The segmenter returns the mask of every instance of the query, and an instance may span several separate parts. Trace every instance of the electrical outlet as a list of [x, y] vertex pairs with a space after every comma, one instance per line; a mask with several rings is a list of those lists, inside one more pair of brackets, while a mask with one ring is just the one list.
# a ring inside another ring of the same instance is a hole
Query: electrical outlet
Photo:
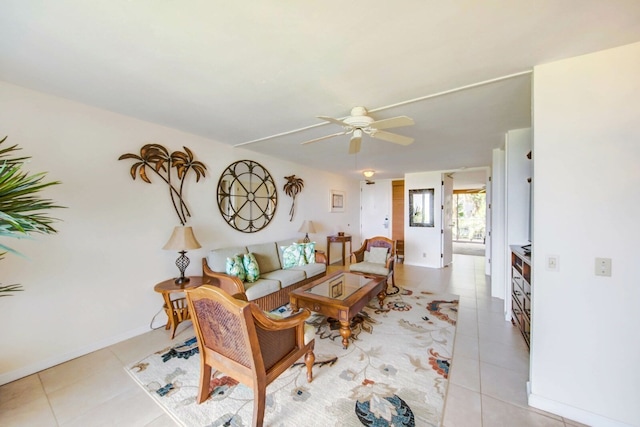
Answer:
[[548, 255], [546, 258], [546, 266], [547, 270], [554, 271], [559, 271], [559, 257], [556, 255]]
[[595, 275], [600, 276], [611, 277], [612, 260], [609, 258], [595, 258]]

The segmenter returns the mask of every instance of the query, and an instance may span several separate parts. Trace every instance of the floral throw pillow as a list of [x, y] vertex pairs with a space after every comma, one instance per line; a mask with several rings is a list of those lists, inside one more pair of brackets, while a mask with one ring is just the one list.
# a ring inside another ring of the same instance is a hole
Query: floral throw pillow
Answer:
[[248, 253], [243, 255], [243, 263], [246, 274], [246, 282], [252, 283], [258, 280], [260, 275], [259, 267], [256, 259], [253, 253]]
[[303, 246], [296, 243], [294, 243], [287, 247], [282, 247], [283, 263], [283, 269], [288, 269], [296, 266], [305, 264], [304, 254], [303, 250], [304, 250]]
[[304, 258], [307, 264], [311, 264], [315, 263], [315, 248], [316, 242], [311, 242], [307, 243], [303, 243], [302, 245], [304, 248]]
[[232, 258], [227, 257], [226, 262], [226, 267], [225, 271], [228, 275], [237, 277], [244, 282], [246, 278], [246, 274], [245, 269], [243, 263], [243, 254], [237, 254]]
[[387, 260], [387, 256], [389, 249], [384, 247], [373, 247], [368, 251], [364, 251], [364, 261], [367, 262], [381, 264], [385, 264]]

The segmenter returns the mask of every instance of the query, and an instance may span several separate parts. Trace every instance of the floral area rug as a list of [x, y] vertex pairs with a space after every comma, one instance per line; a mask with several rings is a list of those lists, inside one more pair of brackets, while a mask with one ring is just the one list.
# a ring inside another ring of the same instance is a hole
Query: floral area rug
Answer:
[[[384, 308], [380, 309], [376, 298], [352, 321], [353, 334], [347, 350], [343, 349], [337, 322], [319, 315], [312, 315], [308, 322], [316, 327], [314, 380], [307, 384], [304, 364], [301, 360], [268, 386], [264, 426], [440, 426], [442, 421], [457, 319], [458, 297], [454, 295], [440, 295], [403, 291], [386, 298]], [[168, 348], [162, 349], [125, 369], [178, 424], [189, 427], [202, 426], [251, 426], [253, 403], [253, 391], [221, 372], [213, 374], [210, 397], [200, 405], [196, 403], [199, 375], [199, 356], [196, 339], [192, 338]]]

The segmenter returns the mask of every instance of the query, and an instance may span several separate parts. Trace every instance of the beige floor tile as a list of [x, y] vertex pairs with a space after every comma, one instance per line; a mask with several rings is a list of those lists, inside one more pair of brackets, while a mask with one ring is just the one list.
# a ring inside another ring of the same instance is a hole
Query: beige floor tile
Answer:
[[478, 325], [480, 340], [483, 341], [500, 343], [520, 348], [524, 351], [528, 352], [528, 348], [519, 330], [508, 321], [500, 320], [495, 320], [487, 322], [487, 317], [483, 323], [479, 318]]
[[479, 358], [481, 362], [490, 364], [515, 371], [527, 377], [529, 372], [529, 354], [524, 346], [511, 346], [497, 342], [482, 340], [482, 334], [479, 343]]
[[58, 421], [62, 424], [71, 420], [86, 412], [94, 407], [98, 406], [122, 393], [131, 390], [137, 386], [127, 374], [122, 366], [118, 364], [118, 367], [111, 370], [103, 370], [93, 375], [88, 375], [73, 383], [57, 390], [49, 395], [49, 400]]
[[463, 387], [473, 391], [480, 392], [481, 388], [479, 363], [478, 359], [474, 359], [461, 356], [454, 353], [454, 357], [452, 363], [450, 379], [450, 383]]
[[455, 341], [454, 346], [454, 357], [460, 356], [477, 360], [480, 360], [479, 353], [479, 348], [478, 341], [477, 337], [467, 335], [460, 333], [456, 333]]
[[42, 371], [38, 374], [46, 392], [51, 393], [72, 383], [93, 374], [98, 370], [113, 369], [121, 368], [122, 364], [115, 355], [109, 348], [105, 348]]
[[519, 373], [512, 370], [496, 366], [488, 363], [480, 362], [481, 390], [483, 395], [487, 395], [524, 408], [528, 408], [528, 403], [526, 387], [526, 383], [528, 379], [528, 375], [523, 373]]
[[31, 399], [35, 399], [45, 395], [43, 387], [37, 374], [35, 374], [22, 378], [7, 384], [0, 387], [0, 408], [3, 408], [5, 404], [12, 400], [26, 402]]
[[560, 420], [548, 417], [521, 407], [513, 405], [482, 394], [482, 427], [504, 427], [508, 426], [529, 427], [564, 427], [564, 423]]
[[466, 388], [450, 383], [447, 395], [443, 420], [443, 427], [482, 427], [482, 422], [481, 395], [477, 392], [472, 391]]
[[93, 406], [90, 409], [69, 421], [60, 424], [60, 427], [100, 427], [123, 426], [145, 426], [164, 414], [161, 408], [151, 399], [146, 394], [140, 387], [135, 387], [108, 400], [99, 405]]
[[30, 396], [27, 401], [17, 398], [6, 401], [2, 400], [0, 403], [0, 426], [7, 427], [14, 427], [35, 426], [39, 427], [58, 426], [57, 422], [46, 396], [41, 394], [36, 397]]
[[144, 426], [145, 427], [176, 427], [177, 423], [176, 423], [166, 414], [162, 414], [162, 415], [158, 417], [149, 423]]
[[149, 355], [149, 349], [154, 349], [158, 350], [164, 347], [175, 345], [175, 343], [195, 335], [191, 322], [183, 322], [179, 327], [175, 338], [171, 341], [171, 332], [162, 328], [150, 331], [144, 334], [134, 337], [109, 347], [124, 366], [132, 364]]

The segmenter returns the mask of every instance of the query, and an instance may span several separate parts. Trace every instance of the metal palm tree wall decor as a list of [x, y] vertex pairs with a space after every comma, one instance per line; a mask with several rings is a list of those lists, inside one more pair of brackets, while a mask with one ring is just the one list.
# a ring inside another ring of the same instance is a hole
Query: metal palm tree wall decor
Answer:
[[[200, 178], [205, 176], [206, 167], [203, 163], [194, 160], [193, 152], [186, 147], [183, 147], [185, 151], [175, 151], [171, 153], [164, 147], [158, 144], [146, 144], [141, 149], [139, 155], [129, 153], [121, 155], [118, 160], [131, 159], [137, 160], [130, 169], [131, 177], [135, 180], [138, 174], [145, 183], [151, 183], [147, 171], [147, 167], [168, 184], [171, 200], [177, 215], [178, 215], [181, 225], [185, 225], [187, 218], [191, 216], [188, 208], [183, 198], [183, 191], [185, 179], [189, 171], [193, 170], [196, 175], [196, 182], [199, 182]], [[178, 179], [180, 182], [178, 189], [172, 182], [172, 169], [175, 169]]]
[[290, 222], [292, 221], [295, 213], [295, 199], [298, 193], [303, 190], [304, 185], [304, 181], [300, 178], [296, 178], [294, 174], [290, 176], [286, 176], [287, 182], [284, 186], [283, 189], [288, 196], [292, 197], [292, 205], [289, 213], [290, 215]]
[[[49, 182], [42, 182], [46, 173], [29, 174], [21, 169], [30, 157], [11, 157], [14, 152], [21, 149], [14, 145], [4, 149], [0, 149], [0, 237], [25, 238], [31, 233], [52, 234], [57, 232], [51, 225], [56, 219], [49, 217], [44, 211], [56, 208], [62, 208], [49, 199], [41, 198], [38, 193], [49, 186], [61, 184], [57, 181]], [[22, 287], [17, 284], [0, 286], [0, 296], [10, 296], [9, 292], [21, 291]], [[19, 253], [0, 242], [0, 260], [6, 252]], [[8, 137], [4, 137], [0, 141], [1, 145]]]

